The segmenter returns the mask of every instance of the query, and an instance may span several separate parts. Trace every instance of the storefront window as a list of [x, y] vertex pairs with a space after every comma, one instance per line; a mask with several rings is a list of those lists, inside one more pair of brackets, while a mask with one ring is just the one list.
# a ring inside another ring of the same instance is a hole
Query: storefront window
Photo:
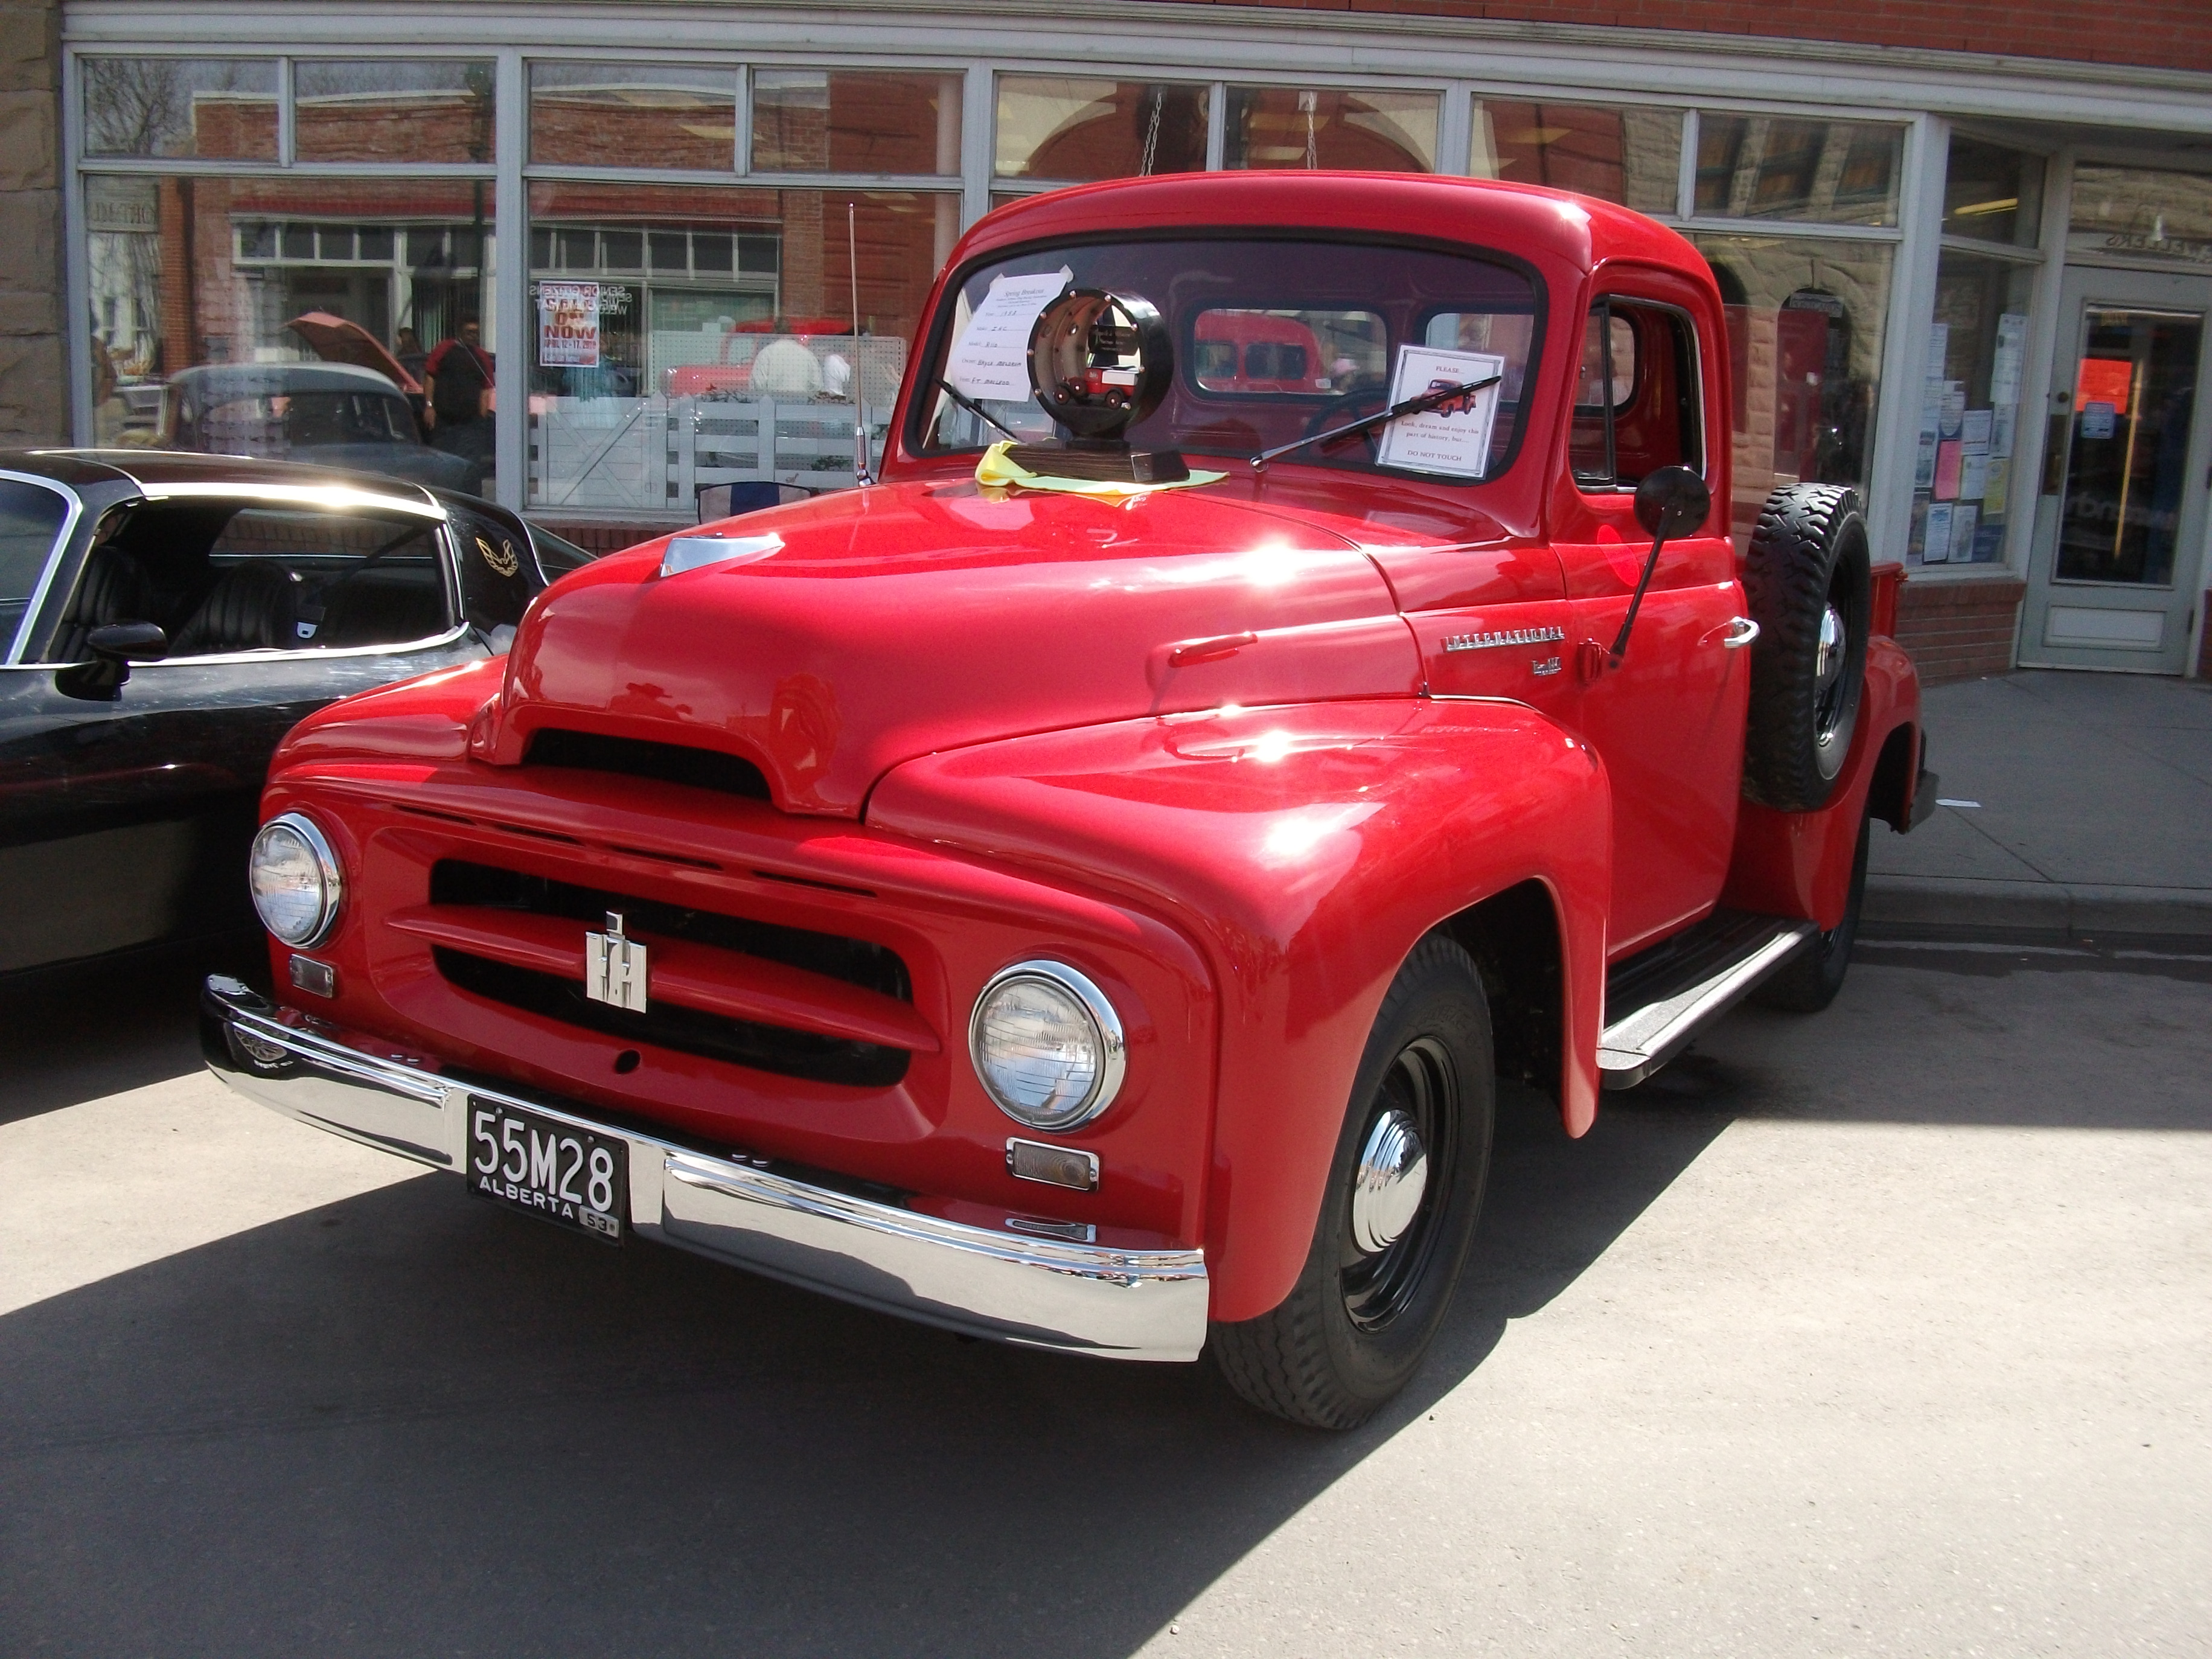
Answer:
[[94, 440], [101, 444], [262, 454], [382, 472], [459, 489], [489, 491], [492, 463], [487, 356], [483, 388], [457, 359], [448, 393], [469, 381], [466, 407], [442, 423], [422, 391], [436, 349], [475, 328], [488, 340], [492, 323], [492, 192], [489, 182], [289, 178], [95, 176], [86, 179]]
[[1947, 249], [1941, 254], [1931, 336], [1921, 404], [1911, 520], [1907, 546], [1909, 565], [2002, 563], [2008, 550], [2008, 506], [2018, 433], [2018, 412], [2035, 272], [2033, 265]]
[[278, 64], [272, 60], [152, 58], [93, 58], [83, 61], [84, 148], [87, 156], [275, 161], [278, 155]]
[[1741, 544], [1744, 544], [1771, 490], [1802, 481], [1867, 487], [1894, 249], [1890, 244], [1802, 237], [1766, 237], [1698, 233], [1692, 239], [1710, 263], [1723, 295], [1731, 360], [1734, 500], [1731, 524]]
[[1469, 172], [1475, 177], [1550, 186], [1598, 198], [1651, 214], [1672, 216], [1676, 212], [1683, 119], [1680, 111], [1481, 99], [1474, 106]]
[[827, 488], [852, 483], [856, 401], [878, 435], [889, 420], [911, 335], [957, 225], [957, 196], [932, 192], [540, 182], [530, 189], [531, 307], [528, 501], [532, 507], [688, 516], [701, 484], [777, 480]]
[[692, 69], [644, 64], [539, 63], [530, 65], [530, 156], [534, 163], [579, 166], [625, 165], [644, 156], [656, 167], [730, 171], [735, 167], [737, 71], [732, 69]]
[[1206, 160], [1210, 88], [1200, 85], [1031, 76], [1004, 76], [998, 77], [995, 173], [998, 176], [1071, 182], [1203, 170]]
[[1948, 161], [1942, 234], [2026, 248], [2034, 247], [2039, 240], [2045, 168], [2042, 158], [1960, 136], [1952, 137]]
[[2081, 163], [2075, 167], [2068, 242], [2070, 254], [2159, 258], [2197, 265], [2212, 264], [2212, 174], [2180, 173]]
[[1699, 118], [1695, 200], [1698, 215], [1886, 227], [1897, 225], [1903, 138], [1902, 127], [1864, 123], [1702, 112]]
[[918, 74], [861, 70], [756, 70], [752, 85], [751, 165], [755, 172], [956, 176], [959, 173], [963, 77], [957, 74]]
[[1433, 172], [1437, 164], [1440, 99], [1436, 94], [1380, 90], [1345, 91], [1279, 87], [1232, 87], [1228, 89], [1224, 165], [1227, 168], [1285, 168]]
[[352, 59], [342, 61], [302, 61], [294, 66], [295, 151], [298, 161], [318, 162], [483, 163], [494, 158], [494, 66], [490, 61]]

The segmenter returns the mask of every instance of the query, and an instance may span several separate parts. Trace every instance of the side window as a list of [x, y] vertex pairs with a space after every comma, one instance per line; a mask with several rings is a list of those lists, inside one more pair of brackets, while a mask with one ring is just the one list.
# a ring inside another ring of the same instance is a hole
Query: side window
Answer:
[[545, 585], [532, 556], [531, 538], [521, 526], [490, 512], [456, 507], [450, 520], [459, 558], [464, 617], [471, 626], [487, 634], [496, 629], [517, 626], [530, 602]]
[[1570, 462], [1578, 485], [1593, 491], [1632, 489], [1650, 471], [1677, 464], [1702, 472], [1704, 452], [1694, 331], [1686, 316], [1668, 307], [1608, 297], [1597, 302], [1586, 324], [1579, 385], [1570, 441]]
[[446, 564], [435, 520], [389, 513], [343, 513], [199, 498], [143, 502], [106, 523], [79, 577], [52, 651], [56, 661], [81, 660], [91, 629], [123, 621], [152, 622], [166, 631], [169, 659], [258, 651], [295, 651], [403, 644], [444, 634], [452, 627]]
[[9, 479], [0, 479], [0, 659], [5, 657], [48, 561], [67, 514], [68, 499], [55, 490]]

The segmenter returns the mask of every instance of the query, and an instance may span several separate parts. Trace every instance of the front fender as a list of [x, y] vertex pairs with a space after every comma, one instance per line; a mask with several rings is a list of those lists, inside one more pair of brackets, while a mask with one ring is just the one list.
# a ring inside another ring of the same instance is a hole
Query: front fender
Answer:
[[1610, 872], [1610, 794], [1602, 766], [1583, 742], [1521, 704], [1395, 698], [1167, 716], [1014, 738], [923, 757], [895, 769], [875, 788], [866, 813], [870, 824], [1019, 863], [1074, 886], [1111, 893], [1181, 927], [1205, 952], [1220, 997], [1220, 1037], [1203, 1231], [1217, 1321], [1250, 1319], [1280, 1303], [1305, 1258], [1356, 1067], [1375, 1014], [1399, 963], [1426, 931], [1487, 896], [1534, 878], [1550, 890], [1562, 930], [1564, 1116], [1578, 1134], [1594, 1116]]

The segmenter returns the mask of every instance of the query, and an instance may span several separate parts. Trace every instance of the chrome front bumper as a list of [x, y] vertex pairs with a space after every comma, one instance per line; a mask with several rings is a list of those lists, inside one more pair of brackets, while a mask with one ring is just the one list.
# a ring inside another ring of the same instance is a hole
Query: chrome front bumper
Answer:
[[469, 1098], [510, 1103], [629, 1142], [630, 1222], [637, 1234], [880, 1310], [975, 1335], [1027, 1346], [1125, 1359], [1186, 1362], [1197, 1357], [1205, 1338], [1209, 1288], [1202, 1251], [1092, 1246], [956, 1223], [779, 1174], [764, 1162], [719, 1157], [597, 1121], [570, 1105], [511, 1090], [465, 1085], [319, 1034], [234, 979], [210, 977], [203, 996], [203, 1046], [210, 1070], [240, 1092], [290, 1117], [441, 1170], [465, 1170]]

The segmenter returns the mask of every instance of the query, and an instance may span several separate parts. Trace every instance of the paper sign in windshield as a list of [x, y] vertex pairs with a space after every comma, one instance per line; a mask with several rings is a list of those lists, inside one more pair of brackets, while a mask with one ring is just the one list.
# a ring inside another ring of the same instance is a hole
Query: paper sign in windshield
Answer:
[[1028, 369], [1028, 343], [1037, 316], [1069, 285], [1072, 271], [1064, 266], [1055, 273], [997, 276], [951, 349], [944, 378], [969, 398], [1027, 402], [1032, 394]]
[[[1434, 409], [1402, 416], [1383, 428], [1377, 459], [1378, 465], [1467, 478], [1480, 478], [1489, 470], [1491, 439], [1502, 385], [1453, 398]], [[1505, 359], [1495, 354], [1450, 350], [1407, 344], [1400, 347], [1389, 396], [1393, 403], [1503, 374]]]

